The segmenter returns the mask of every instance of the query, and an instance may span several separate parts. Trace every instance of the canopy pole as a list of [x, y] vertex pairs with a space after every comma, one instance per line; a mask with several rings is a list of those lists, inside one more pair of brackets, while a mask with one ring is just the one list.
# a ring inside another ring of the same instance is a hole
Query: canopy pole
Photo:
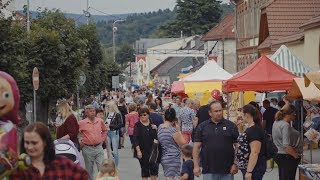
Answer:
[[[299, 118], [301, 127], [300, 128], [300, 137], [303, 141], [304, 137], [303, 130], [303, 100], [301, 100], [300, 102], [299, 100], [300, 110], [300, 116]], [[301, 158], [301, 162], [299, 163], [303, 164], [304, 154], [302, 153]]]

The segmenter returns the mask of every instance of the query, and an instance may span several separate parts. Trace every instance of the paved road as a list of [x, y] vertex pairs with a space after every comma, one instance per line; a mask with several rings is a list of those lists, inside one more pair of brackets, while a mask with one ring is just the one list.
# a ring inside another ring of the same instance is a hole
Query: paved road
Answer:
[[[125, 148], [120, 150], [120, 156], [119, 171], [120, 179], [123, 180], [137, 180], [141, 179], [140, 174], [140, 166], [138, 160], [133, 158], [129, 143], [130, 142], [126, 142], [125, 147]], [[264, 177], [263, 179], [266, 180], [276, 180], [278, 176], [278, 169], [274, 169], [270, 172], [267, 172]], [[162, 172], [162, 167], [160, 166], [159, 178], [157, 179], [162, 180], [164, 180], [163, 171]], [[242, 175], [240, 172], [235, 176], [235, 180], [242, 180]], [[197, 180], [202, 179], [201, 177]], [[267, 170], [270, 171], [270, 169]]]

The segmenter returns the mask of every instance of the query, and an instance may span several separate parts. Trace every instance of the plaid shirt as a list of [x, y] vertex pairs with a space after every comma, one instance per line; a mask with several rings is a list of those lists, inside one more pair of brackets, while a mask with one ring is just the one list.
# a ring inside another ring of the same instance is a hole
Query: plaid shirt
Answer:
[[44, 173], [42, 177], [38, 169], [32, 166], [30, 167], [26, 170], [19, 171], [15, 171], [10, 179], [17, 180], [23, 179], [24, 180], [69, 180], [73, 179], [82, 180], [88, 180], [88, 173], [81, 167], [75, 164], [70, 160], [62, 156], [56, 156], [56, 157], [50, 164], [46, 165]]

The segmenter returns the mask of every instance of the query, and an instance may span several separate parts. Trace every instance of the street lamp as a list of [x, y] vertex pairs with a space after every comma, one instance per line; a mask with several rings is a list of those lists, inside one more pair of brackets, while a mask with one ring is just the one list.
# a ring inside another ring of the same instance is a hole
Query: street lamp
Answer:
[[115, 34], [117, 30], [117, 27], [115, 27], [115, 23], [117, 22], [121, 22], [125, 20], [120, 19], [119, 20], [115, 20], [113, 23], [113, 30], [112, 28], [113, 32], [113, 59], [115, 63], [115, 53], [116, 55], [115, 48], [116, 50], [115, 43]]

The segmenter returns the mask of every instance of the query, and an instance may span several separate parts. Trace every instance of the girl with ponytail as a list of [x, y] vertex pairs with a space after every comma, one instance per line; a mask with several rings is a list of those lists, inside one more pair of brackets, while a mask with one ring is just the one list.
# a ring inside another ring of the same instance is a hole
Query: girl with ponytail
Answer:
[[278, 154], [273, 158], [278, 165], [279, 169], [279, 178], [283, 180], [288, 180], [295, 179], [296, 171], [298, 165], [300, 161], [303, 150], [303, 138], [301, 138], [300, 133], [289, 124], [296, 119], [296, 110], [294, 106], [289, 104], [285, 104], [276, 114], [275, 117], [276, 121], [274, 122], [272, 130], [273, 142], [277, 146], [278, 150]]

